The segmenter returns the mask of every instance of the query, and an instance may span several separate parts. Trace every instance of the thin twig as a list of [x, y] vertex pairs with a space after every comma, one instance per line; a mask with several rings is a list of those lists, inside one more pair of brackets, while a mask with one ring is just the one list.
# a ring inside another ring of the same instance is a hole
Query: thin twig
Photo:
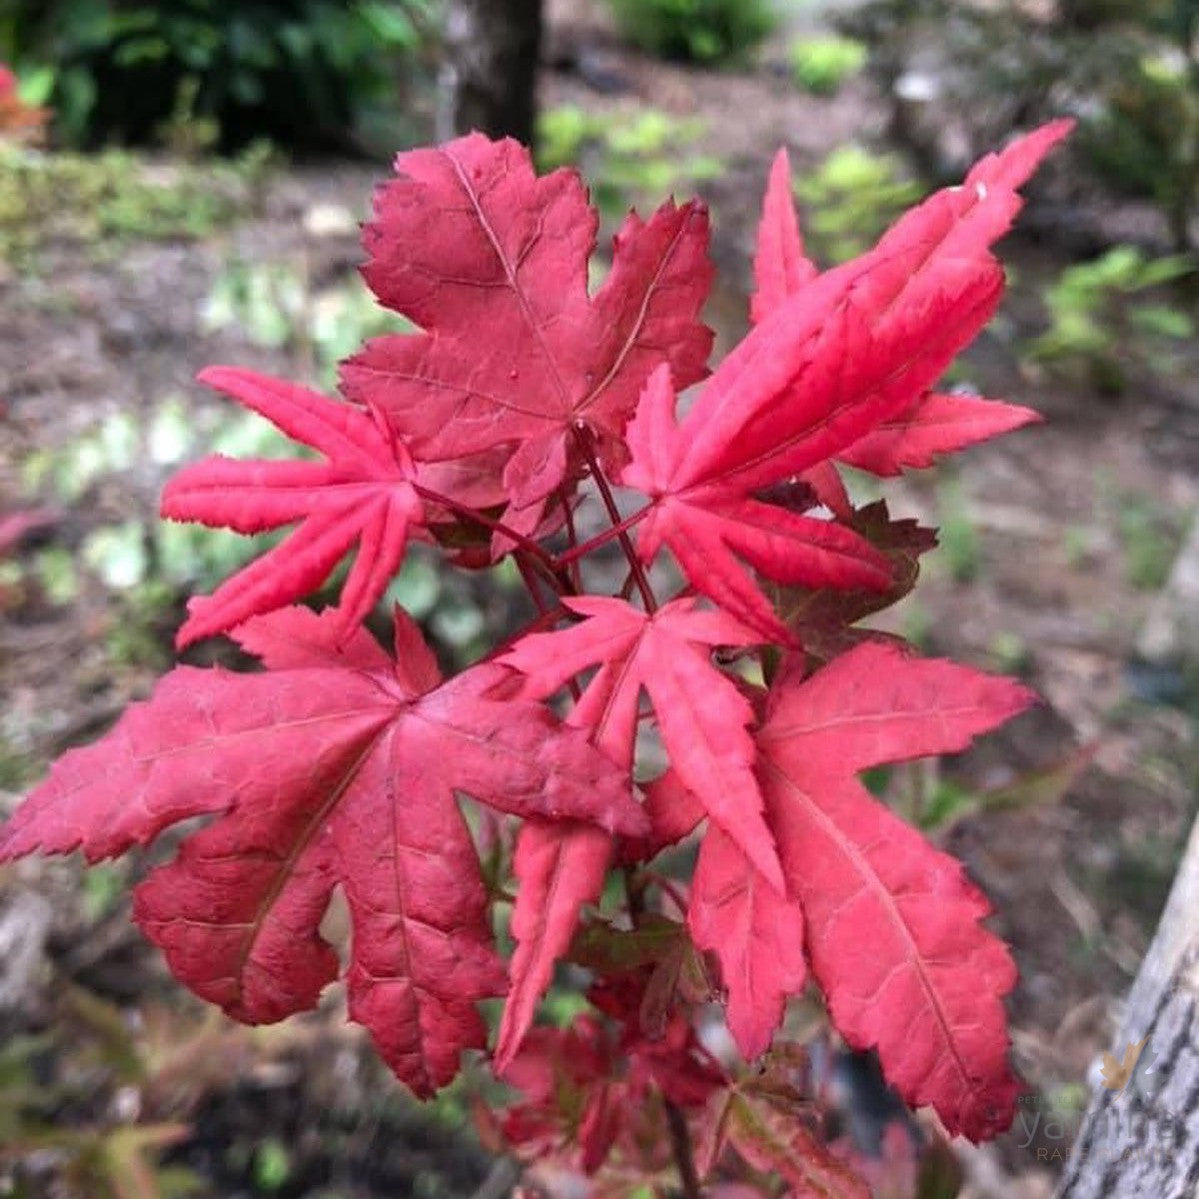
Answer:
[[576, 525], [570, 498], [564, 485], [559, 490], [559, 499], [562, 509], [570, 548], [564, 555], [558, 556], [559, 566], [566, 568], [569, 579], [575, 591], [579, 593], [582, 589], [578, 560], [580, 556]]
[[695, 1165], [690, 1132], [683, 1110], [669, 1099], [664, 1099], [665, 1109], [669, 1130], [673, 1156], [679, 1175], [682, 1193], [685, 1199], [702, 1199], [702, 1193], [699, 1179]]
[[501, 534], [525, 551], [538, 566], [556, 591], [570, 590], [569, 584], [559, 572], [553, 556], [536, 542], [514, 530], [502, 522], [487, 516], [483, 513], [449, 497], [418, 484], [413, 484], [413, 489], [425, 500], [445, 507], [493, 532]]
[[557, 556], [558, 565], [569, 565], [618, 537], [642, 521], [652, 509], [652, 505], [648, 505], [601, 532], [601, 533]]
[[[588, 430], [584, 427], [576, 427], [574, 431], [576, 441], [597, 487], [606, 511], [614, 527], [619, 527], [623, 523], [607, 479], [599, 465]], [[618, 534], [620, 544], [647, 612], [651, 614], [656, 611], [657, 603], [642, 566], [626, 530], [621, 530]]]

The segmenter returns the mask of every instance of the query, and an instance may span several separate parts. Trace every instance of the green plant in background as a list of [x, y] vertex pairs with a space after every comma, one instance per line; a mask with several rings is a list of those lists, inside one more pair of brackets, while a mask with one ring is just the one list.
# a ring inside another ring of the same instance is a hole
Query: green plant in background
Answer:
[[670, 59], [716, 62], [738, 57], [759, 43], [774, 28], [775, 16], [769, 0], [606, 0], [626, 38], [654, 55]]
[[937, 487], [937, 502], [940, 527], [938, 540], [942, 559], [946, 564], [950, 578], [956, 583], [972, 582], [979, 576], [982, 566], [982, 553], [977, 529], [971, 517], [967, 498], [957, 478], [946, 478]]
[[207, 0], [131, 0], [118, 4], [95, 0], [11, 0], [0, 17], [0, 56], [38, 84], [39, 100], [55, 108], [57, 134], [70, 143], [94, 146], [112, 140], [146, 143], [181, 113], [214, 125], [225, 147], [234, 147], [264, 135], [288, 145], [344, 144], [349, 131], [379, 105], [393, 106], [400, 64], [412, 62], [432, 14], [433, 0], [352, 0], [344, 5], [323, 0], [252, 0], [232, 6]]
[[857, 145], [847, 145], [832, 152], [818, 167], [802, 176], [796, 190], [804, 210], [805, 236], [817, 256], [832, 262], [839, 262], [864, 252], [902, 211], [920, 198], [923, 189], [905, 173], [901, 160], [894, 154], [875, 154]]
[[655, 109], [618, 110], [606, 113], [590, 113], [575, 105], [565, 105], [545, 111], [538, 120], [538, 168], [548, 170], [567, 165], [582, 166], [592, 182], [593, 197], [604, 214], [620, 218], [632, 204], [647, 195], [682, 189], [719, 175], [724, 166], [716, 157], [692, 152], [692, 147], [704, 136], [705, 124], [699, 119], [680, 119]]
[[1195, 329], [1193, 318], [1179, 306], [1156, 302], [1130, 303], [1130, 299], [1191, 274], [1195, 265], [1186, 255], [1150, 259], [1134, 246], [1119, 245], [1092, 261], [1068, 267], [1044, 295], [1051, 321], [1049, 329], [1031, 344], [1031, 356], [1066, 373], [1078, 374], [1105, 394], [1121, 394], [1127, 383], [1127, 365], [1153, 371], [1169, 365], [1168, 344], [1191, 338]]
[[1106, 79], [1100, 111], [1085, 124], [1083, 142], [1093, 163], [1107, 183], [1122, 191], [1153, 197], [1166, 217], [1174, 244], [1180, 250], [1196, 249], [1190, 227], [1199, 199], [1199, 6], [1194, 0], [1158, 0], [1141, 6], [1111, 0], [1107, 5], [1072, 3], [1068, 9], [1082, 9], [1094, 24], [1108, 20], [1118, 35], [1124, 35], [1132, 47]]
[[258, 205], [270, 162], [269, 147], [259, 142], [233, 161], [202, 166], [189, 164], [154, 165], [140, 160], [125, 151], [111, 150], [92, 156], [69, 153], [46, 154], [14, 146], [0, 146], [0, 259], [24, 269], [36, 264], [37, 253], [56, 240], [81, 245], [99, 256], [117, 251], [128, 239], [163, 240], [205, 237]]
[[[949, 123], [956, 137], [976, 148], [989, 144], [1002, 129], [1071, 111], [1081, 119], [1073, 154], [1073, 172], [1118, 193], [1149, 198], [1160, 207], [1177, 250], [1195, 250], [1192, 227], [1199, 203], [1199, 5], [1193, 0], [1063, 0], [1043, 7], [1015, 4], [963, 4], [956, 0], [867, 0], [839, 16], [838, 26], [866, 40], [884, 93], [892, 97], [896, 127], [935, 172], [948, 165], [942, 133]], [[900, 83], [906, 75], [927, 80], [933, 89], [926, 118]]]
[[790, 50], [792, 73], [798, 85], [807, 92], [822, 96], [835, 94], [847, 79], [862, 70], [868, 58], [868, 50], [863, 42], [833, 34], [800, 38], [793, 42]]
[[[217, 1069], [229, 1060], [231, 1046], [245, 1035], [189, 1015], [185, 1022], [158, 1009], [144, 1013], [148, 1020], [139, 1035], [116, 1008], [96, 995], [69, 984], [59, 984], [57, 1032], [53, 1035], [12, 1037], [0, 1050], [0, 1166], [5, 1167], [6, 1195], [31, 1197], [51, 1194], [99, 1199], [183, 1199], [202, 1190], [201, 1179], [188, 1168], [164, 1162], [165, 1152], [189, 1135], [188, 1127], [167, 1116], [189, 1111]], [[67, 1108], [78, 1122], [67, 1127], [58, 1117]]]
[[356, 275], [313, 294], [304, 263], [232, 261], [217, 278], [201, 312], [201, 325], [207, 332], [238, 328], [256, 345], [273, 349], [291, 348], [320, 386], [330, 387], [335, 383], [338, 364], [365, 340], [386, 334], [410, 331], [411, 325], [379, 306]]
[[1134, 493], [1126, 493], [1118, 497], [1116, 516], [1117, 535], [1123, 552], [1125, 577], [1130, 585], [1140, 590], [1155, 591], [1164, 586], [1172, 568], [1184, 532], [1174, 516], [1151, 497]]

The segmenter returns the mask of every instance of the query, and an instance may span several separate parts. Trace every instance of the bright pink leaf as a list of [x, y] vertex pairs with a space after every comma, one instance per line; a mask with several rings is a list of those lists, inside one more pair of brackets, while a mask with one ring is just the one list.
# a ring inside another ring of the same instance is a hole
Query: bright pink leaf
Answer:
[[746, 728], [753, 718], [752, 708], [733, 682], [710, 662], [710, 647], [751, 645], [760, 639], [752, 630], [723, 614], [699, 610], [694, 600], [674, 600], [649, 617], [618, 598], [578, 597], [562, 601], [585, 620], [563, 631], [522, 637], [500, 660], [528, 677], [528, 694], [549, 696], [590, 665], [603, 664], [603, 669], [589, 687], [611, 688], [607, 697], [610, 756], [632, 768], [640, 692], [648, 692], [675, 773], [755, 865], [782, 889], [775, 850], [761, 816], [761, 800], [752, 771], [754, 744]]
[[756, 324], [779, 307], [819, 273], [816, 266], [806, 257], [793, 197], [790, 162], [786, 149], [780, 149], [774, 159], [768, 181], [759, 228], [754, 267], [756, 290], [751, 302], [751, 320]]
[[612, 838], [592, 826], [529, 821], [521, 828], [514, 863], [519, 888], [510, 930], [517, 943], [509, 971], [511, 981], [495, 1054], [495, 1071], [503, 1073], [514, 1057], [533, 1020], [536, 1005], [549, 986], [555, 962], [565, 953], [575, 932], [580, 909], [600, 896], [612, 854]]
[[647, 222], [631, 215], [615, 239], [612, 271], [593, 299], [588, 292], [588, 264], [595, 245], [597, 218], [576, 172], [563, 170], [538, 178], [527, 150], [512, 141], [493, 142], [476, 133], [436, 148], [406, 152], [395, 162], [399, 178], [380, 189], [364, 239], [369, 258], [363, 274], [383, 303], [413, 320], [425, 333], [377, 339], [343, 366], [343, 381], [349, 395], [384, 410], [421, 460], [453, 459], [498, 445], [514, 448], [503, 483], [516, 509], [534, 506], [562, 483], [575, 450], [576, 428], [586, 426], [608, 456], [621, 454], [620, 437], [647, 374], [659, 363], [668, 362], [680, 380], [693, 383], [705, 375], [712, 334], [698, 319], [712, 276], [706, 256], [708, 220], [703, 206], [666, 204]]
[[650, 562], [666, 544], [684, 572], [705, 594], [768, 639], [790, 642], [790, 635], [742, 561], [776, 582], [821, 587], [885, 589], [888, 579], [887, 563], [869, 544], [852, 531], [830, 521], [800, 515], [713, 486], [672, 493], [670, 479], [687, 443], [674, 415], [675, 397], [665, 367], [652, 376], [626, 437], [636, 465], [625, 473], [623, 481], [660, 498], [639, 528], [638, 550], [644, 561]]
[[167, 484], [162, 499], [162, 515], [174, 520], [191, 521], [251, 534], [299, 522], [301, 526], [279, 545], [223, 583], [211, 597], [192, 599], [188, 619], [177, 635], [179, 647], [236, 626], [252, 616], [279, 608], [319, 587], [356, 543], [357, 553], [343, 589], [339, 608], [345, 632], [365, 618], [400, 566], [412, 528], [424, 520], [422, 504], [414, 488], [415, 471], [407, 451], [377, 418], [295, 384], [239, 369], [215, 367], [202, 372], [199, 379], [265, 417], [294, 440], [323, 453], [325, 461], [237, 461], [213, 456], [178, 472]]
[[1008, 1041], [1002, 999], [1015, 982], [1015, 968], [1005, 946], [978, 923], [991, 910], [985, 897], [964, 878], [960, 864], [933, 847], [868, 793], [852, 774], [881, 763], [955, 751], [1026, 707], [1032, 695], [1014, 682], [943, 662], [911, 659], [892, 646], [867, 643], [843, 655], [804, 683], [785, 671], [772, 693], [768, 719], [758, 736], [760, 776], [771, 825], [779, 841], [789, 892], [803, 907], [808, 958], [842, 1036], [856, 1048], [876, 1047], [887, 1079], [912, 1106], [932, 1105], [950, 1132], [981, 1140], [1010, 1125], [1017, 1087], [1007, 1062]]
[[[982, 399], [928, 393], [839, 452], [838, 459], [856, 467], [885, 476], [932, 465], [936, 455], [954, 452], [1040, 419], [1039, 414], [1022, 407]], [[755, 270], [758, 285], [751, 316], [756, 324], [778, 309], [810, 282], [817, 272], [804, 254], [785, 151], [780, 151], [770, 174], [758, 236]], [[1016, 144], [1004, 160], [985, 158], [971, 173], [965, 186], [1002, 187], [1010, 191], [1023, 183], [1058, 135], [1053, 125]], [[849, 504], [835, 467], [829, 462], [810, 469], [811, 480], [821, 498], [839, 518], [847, 516]]]
[[334, 886], [345, 892], [355, 930], [347, 978], [351, 1017], [368, 1028], [386, 1061], [415, 1092], [426, 1096], [453, 1077], [461, 1049], [484, 1044], [484, 1028], [473, 1003], [504, 990], [503, 967], [492, 947], [478, 860], [454, 796], [461, 791], [502, 810], [534, 819], [591, 821], [612, 832], [643, 833], [646, 821], [629, 794], [627, 779], [577, 731], [556, 726], [544, 706], [490, 695], [508, 674], [496, 666], [477, 667], [442, 685], [416, 627], [400, 613], [397, 640], [403, 655], [397, 662], [369, 648], [363, 633], [342, 645], [336, 620], [292, 609], [251, 623], [243, 642], [276, 663], [262, 675], [179, 667], [161, 681], [150, 701], [133, 706], [101, 743], [66, 754], [0, 833], [0, 859], [81, 848], [90, 862], [122, 853], [184, 819], [207, 814], [218, 818], [184, 840], [177, 858], [138, 887], [134, 916], [183, 982], [239, 1020], [266, 1023], [312, 1006], [339, 969], [336, 954], [318, 930]]
[[840, 452], [838, 458], [851, 466], [882, 476], [894, 476], [907, 469], [920, 469], [932, 466], [937, 456], [960, 450], [1041, 420], [1040, 414], [1028, 408], [972, 396], [928, 392], [909, 409], [875, 427], [872, 431]]
[[777, 892], [718, 827], [710, 827], [703, 839], [692, 884], [688, 922], [696, 947], [716, 953], [727, 993], [727, 1018], [729, 1029], [741, 1053], [749, 1060], [764, 1054], [782, 1020], [787, 997], [801, 992], [807, 975], [803, 946], [803, 917], [800, 905]]
[[[911, 409], [994, 312], [1002, 292], [1003, 274], [988, 247], [1009, 228], [1021, 202], [1014, 189], [1070, 126], [1061, 121], [984, 160], [970, 173], [964, 186], [940, 191], [898, 221], [869, 254], [806, 282], [766, 318], [723, 360], [682, 422], [676, 421], [662, 372], [650, 381], [628, 434], [633, 458], [621, 481], [648, 494], [666, 514], [642, 522], [638, 549], [648, 559], [665, 543], [695, 586], [753, 627], [779, 635], [765, 598], [745, 571], [735, 578], [726, 554], [709, 566], [709, 557], [691, 552], [696, 518], [679, 518], [679, 510], [719, 509], [828, 461], [883, 423]], [[834, 574], [823, 585], [839, 586]], [[792, 242], [788, 260], [800, 252]]]

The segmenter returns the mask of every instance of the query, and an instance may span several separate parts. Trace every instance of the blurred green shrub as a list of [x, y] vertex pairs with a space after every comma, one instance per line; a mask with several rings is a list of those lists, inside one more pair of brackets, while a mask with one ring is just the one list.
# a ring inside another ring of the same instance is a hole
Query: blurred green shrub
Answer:
[[655, 55], [674, 60], [716, 62], [738, 57], [753, 47], [771, 31], [775, 22], [774, 12], [769, 0], [606, 0], [626, 37], [636, 45]]
[[835, 149], [816, 169], [802, 176], [796, 189], [803, 208], [804, 237], [817, 256], [831, 262], [844, 261], [868, 249], [900, 213], [921, 198], [923, 188], [906, 175], [901, 160], [892, 154], [875, 154], [853, 144]]
[[836, 35], [824, 35], [798, 39], [792, 43], [790, 52], [793, 77], [803, 90], [815, 95], [831, 95], [836, 93], [848, 77], [860, 72], [868, 58], [868, 49], [861, 41]]
[[339, 363], [369, 338], [412, 330], [411, 324], [380, 306], [357, 275], [315, 293], [303, 262], [248, 262], [235, 258], [217, 276], [201, 311], [201, 327], [207, 332], [237, 328], [252, 344], [271, 349], [291, 348], [320, 387], [331, 388], [336, 384]]
[[90, 156], [71, 153], [46, 154], [16, 146], [0, 146], [0, 259], [21, 267], [28, 265], [46, 243], [60, 239], [88, 246], [99, 252], [113, 250], [125, 237], [152, 240], [204, 237], [256, 206], [269, 164], [264, 143], [257, 143], [232, 162], [204, 166], [185, 164], [155, 167], [117, 149]]
[[[972, 159], [1011, 132], [1067, 113], [1079, 117], [1079, 130], [1070, 143], [1072, 173], [1120, 193], [1150, 198], [1162, 209], [1177, 249], [1197, 249], [1190, 227], [1199, 213], [1199, 3], [1195, 0], [1060, 0], [1055, 5], [963, 4], [956, 0], [867, 0], [838, 17], [838, 26], [870, 45], [870, 66], [893, 101], [895, 123], [937, 174], [947, 168], [943, 130], [949, 127]], [[927, 120], [902, 82], [918, 80], [931, 88]]]
[[606, 215], [618, 217], [643, 196], [659, 196], [719, 175], [724, 167], [718, 158], [691, 152], [691, 147], [705, 134], [703, 121], [678, 119], [656, 109], [625, 110], [607, 113], [590, 113], [572, 104], [542, 112], [538, 122], [537, 164], [545, 171], [562, 166], [583, 166], [597, 204]]
[[71, 144], [93, 146], [113, 140], [139, 144], [153, 140], [183, 105], [193, 119], [213, 123], [226, 149], [265, 136], [290, 146], [339, 143], [371, 106], [385, 103], [396, 87], [396, 63], [419, 48], [422, 26], [434, 0], [253, 0], [235, 5], [216, 0], [9, 0], [0, 13], [0, 59], [12, 63], [56, 112], [56, 135]]
[[1199, 201], [1199, 64], [1175, 50], [1140, 54], [1111, 76], [1102, 111], [1083, 126], [1082, 142], [1096, 170], [1109, 185], [1121, 192], [1152, 197], [1166, 216], [1175, 245], [1183, 249], [1191, 244], [1188, 226]]
[[1049, 329], [1032, 343], [1031, 356], [1067, 374], [1078, 374], [1103, 393], [1120, 394], [1127, 384], [1126, 369], [1130, 363], [1153, 372], [1169, 365], [1165, 350], [1170, 342], [1180, 342], [1194, 336], [1194, 320], [1181, 307], [1157, 302], [1130, 303], [1131, 298], [1172, 282], [1195, 271], [1193, 261], [1182, 255], [1148, 259], [1135, 246], [1119, 245], [1092, 261], [1069, 267], [1044, 295], [1051, 322]]

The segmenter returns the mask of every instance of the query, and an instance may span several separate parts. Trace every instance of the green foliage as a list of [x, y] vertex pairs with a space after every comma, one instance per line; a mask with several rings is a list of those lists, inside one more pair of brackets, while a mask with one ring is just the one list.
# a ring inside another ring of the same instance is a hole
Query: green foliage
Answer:
[[979, 576], [982, 566], [982, 555], [978, 532], [970, 516], [966, 498], [957, 480], [947, 480], [938, 487], [938, 509], [940, 524], [938, 539], [942, 557], [954, 582], [963, 583], [972, 581]]
[[[1177, 249], [1196, 249], [1188, 229], [1199, 208], [1199, 7], [1194, 0], [1067, 0], [1046, 7], [1057, 17], [1049, 20], [1031, 4], [963, 4], [955, 0], [868, 0], [841, 19], [840, 24], [870, 44], [871, 62], [896, 105], [896, 121], [940, 169], [942, 113], [976, 149], [993, 142], [1000, 131], [1072, 112], [1081, 120], [1072, 149], [1074, 171], [1118, 193], [1149, 198], [1160, 206]], [[937, 94], [930, 120], [915, 119], [896, 82], [914, 68], [917, 74], [932, 74]]]
[[1154, 371], [1168, 365], [1167, 345], [1192, 337], [1195, 325], [1190, 315], [1178, 307], [1157, 303], [1130, 303], [1130, 299], [1188, 275], [1195, 267], [1185, 255], [1148, 259], [1134, 246], [1120, 245], [1094, 260], [1069, 267], [1044, 295], [1051, 322], [1049, 329], [1034, 341], [1030, 350], [1033, 358], [1050, 364], [1064, 373], [1080, 375], [1103, 393], [1120, 394], [1127, 384], [1126, 367], [1129, 363]]
[[1026, 639], [1017, 632], [1001, 630], [992, 635], [987, 651], [997, 670], [1001, 673], [1017, 676], [1026, 675], [1032, 664], [1032, 654]]
[[1117, 514], [1117, 532], [1123, 552], [1125, 576], [1130, 585], [1140, 590], [1157, 591], [1166, 583], [1178, 550], [1182, 532], [1170, 515], [1150, 497], [1130, 493], [1120, 496]]
[[606, 215], [618, 217], [642, 197], [680, 190], [718, 175], [723, 167], [719, 159], [692, 152], [690, 148], [704, 136], [705, 124], [698, 120], [681, 120], [655, 109], [624, 110], [607, 113], [589, 113], [576, 105], [566, 105], [543, 112], [538, 121], [538, 165], [543, 171], [566, 165], [583, 165], [591, 182], [594, 200]]
[[232, 163], [154, 165], [123, 151], [109, 150], [95, 156], [64, 153], [45, 154], [12, 146], [0, 146], [0, 259], [24, 268], [35, 266], [38, 252], [53, 241], [76, 243], [97, 254], [114, 252], [129, 239], [163, 240], [206, 237], [256, 204], [268, 162], [261, 147], [252, 148]]
[[875, 154], [855, 145], [848, 145], [833, 151], [815, 170], [803, 176], [796, 189], [803, 208], [805, 236], [817, 256], [838, 263], [864, 252], [902, 211], [921, 197], [922, 187], [908, 177], [899, 158], [891, 154]]
[[1124, 63], [1109, 82], [1102, 112], [1083, 126], [1083, 145], [1105, 182], [1122, 192], [1153, 197], [1165, 214], [1178, 247], [1191, 245], [1187, 226], [1199, 200], [1199, 66], [1176, 51], [1147, 51]]
[[207, 123], [229, 148], [265, 135], [291, 146], [344, 141], [344, 134], [372, 107], [386, 102], [395, 90], [395, 63], [418, 47], [431, 0], [257, 0], [232, 6], [207, 0], [129, 0], [118, 5], [101, 0], [16, 0], [0, 18], [0, 59], [15, 65], [20, 73], [37, 72], [42, 99], [55, 109], [57, 135], [74, 144], [94, 146], [111, 140], [147, 143], [180, 113]]
[[[150, 1026], [138, 1034], [121, 1011], [95, 995], [69, 985], [60, 985], [55, 1034], [11, 1037], [0, 1051], [0, 1169], [12, 1195], [50, 1194], [105, 1199], [183, 1199], [202, 1190], [201, 1179], [188, 1169], [163, 1163], [163, 1153], [188, 1135], [187, 1126], [162, 1118], [166, 1083], [175, 1094], [170, 1107], [189, 1107], [214, 1069], [223, 1068], [232, 1034], [209, 1022], [200, 1027], [149, 1011]], [[197, 1080], [197, 1089], [175, 1086], [183, 1069]], [[121, 1100], [139, 1114], [130, 1118], [117, 1116]], [[72, 1114], [70, 1125], [60, 1119], [64, 1110]], [[161, 1033], [171, 1037], [170, 1044], [160, 1040]]]
[[868, 49], [862, 42], [837, 35], [822, 35], [797, 39], [790, 48], [792, 71], [797, 84], [804, 90], [815, 95], [831, 95], [836, 93], [848, 77], [860, 72], [868, 59]]
[[769, 33], [775, 24], [770, 0], [606, 0], [625, 35], [635, 44], [651, 53], [668, 59], [716, 62], [741, 56]]
[[891, 790], [903, 792], [906, 812], [922, 829], [943, 833], [962, 820], [993, 812], [1021, 811], [1058, 804], [1091, 763], [1094, 756], [1094, 745], [1069, 750], [1061, 757], [995, 785], [984, 787], [967, 786], [942, 772], [940, 759], [910, 764], [896, 771], [889, 783]]
[[290, 348], [313, 365], [318, 384], [329, 388], [335, 383], [338, 363], [369, 338], [411, 329], [409, 323], [380, 307], [357, 277], [314, 294], [303, 265], [284, 262], [252, 263], [234, 259], [217, 278], [201, 312], [204, 330], [239, 329], [253, 344], [272, 349]]

